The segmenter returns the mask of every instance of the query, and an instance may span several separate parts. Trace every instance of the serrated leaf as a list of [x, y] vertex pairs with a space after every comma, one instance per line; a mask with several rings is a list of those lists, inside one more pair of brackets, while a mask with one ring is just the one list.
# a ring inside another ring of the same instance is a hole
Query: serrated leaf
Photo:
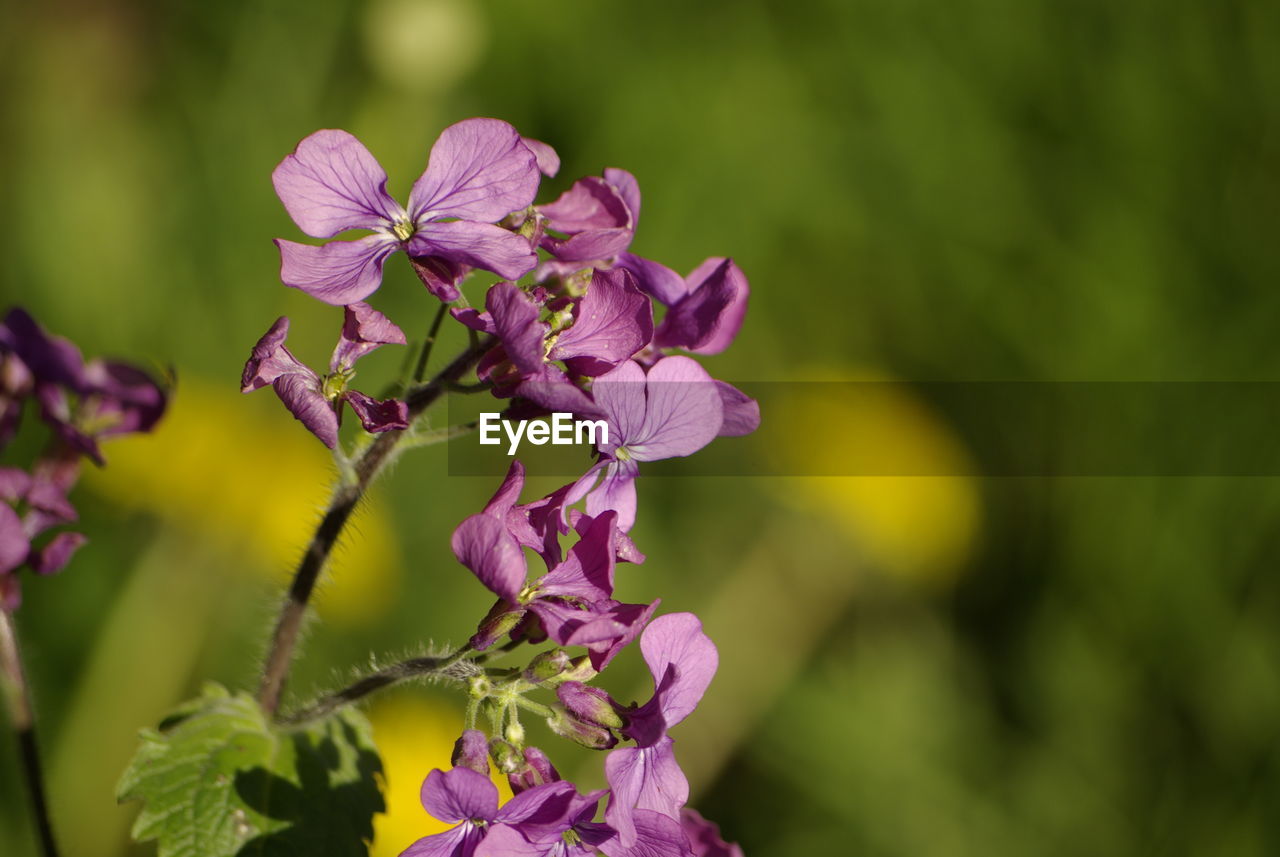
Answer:
[[181, 706], [155, 730], [143, 730], [141, 745], [116, 788], [119, 801], [140, 800], [144, 803], [132, 831], [138, 842], [157, 840], [160, 857], [286, 857], [305, 854], [309, 857], [364, 857], [373, 834], [372, 815], [385, 810], [377, 780], [382, 767], [366, 720], [354, 711], [345, 711], [300, 728], [286, 730], [271, 726], [255, 700], [247, 694], [232, 695], [218, 685], [209, 685], [199, 698]]

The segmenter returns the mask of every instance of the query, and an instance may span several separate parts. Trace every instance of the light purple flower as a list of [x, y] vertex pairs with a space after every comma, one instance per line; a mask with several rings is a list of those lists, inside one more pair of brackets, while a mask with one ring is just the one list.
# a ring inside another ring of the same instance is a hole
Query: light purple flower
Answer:
[[583, 857], [600, 853], [596, 850], [614, 838], [614, 831], [608, 825], [593, 821], [601, 798], [605, 792], [599, 791], [582, 797], [573, 790], [564, 804], [555, 804], [563, 810], [557, 817], [541, 822], [527, 821], [520, 825], [496, 824], [476, 851], [476, 857]]
[[0, 609], [16, 610], [22, 600], [17, 571], [24, 566], [41, 575], [49, 575], [61, 570], [86, 540], [82, 534], [61, 531], [38, 547], [35, 540], [50, 528], [74, 521], [78, 515], [66, 496], [73, 483], [78, 469], [78, 459], [75, 453], [64, 450], [62, 459], [40, 459], [31, 474], [16, 468], [0, 468]]
[[675, 819], [688, 798], [688, 782], [675, 760], [668, 731], [694, 710], [719, 666], [716, 647], [702, 631], [700, 621], [691, 613], [678, 613], [663, 616], [651, 621], [641, 636], [641, 651], [653, 677], [656, 692], [650, 700], [630, 714], [623, 735], [636, 741], [637, 747], [612, 750], [605, 762], [606, 777], [613, 795], [605, 817], [617, 830], [624, 844], [631, 844], [634, 836], [634, 809], [650, 810]]
[[706, 260], [684, 278], [662, 265], [626, 252], [620, 256], [617, 264], [634, 274], [639, 288], [669, 308], [655, 334], [654, 345], [660, 348], [679, 348], [698, 354], [714, 354], [722, 352], [731, 344], [741, 327], [746, 313], [750, 289], [745, 275], [731, 259], [713, 257]]
[[407, 405], [397, 399], [378, 401], [356, 390], [347, 390], [346, 385], [354, 373], [354, 364], [359, 358], [385, 344], [407, 344], [403, 332], [383, 315], [363, 302], [345, 306], [343, 330], [329, 364], [330, 374], [323, 378], [296, 358], [285, 345], [289, 324], [287, 317], [280, 317], [255, 346], [242, 374], [242, 392], [250, 392], [270, 384], [293, 415], [331, 449], [337, 446], [342, 403], [350, 405], [367, 432], [378, 432], [406, 429], [408, 425]]
[[595, 380], [591, 392], [609, 427], [609, 442], [598, 447], [604, 458], [577, 482], [568, 499], [569, 504], [585, 496], [587, 513], [593, 516], [616, 510], [621, 531], [628, 532], [634, 524], [636, 512], [635, 480], [639, 463], [689, 455], [705, 446], [719, 434], [723, 421], [723, 399], [714, 381], [697, 362], [688, 357], [675, 356], [659, 359], [647, 372], [631, 360]]
[[492, 825], [518, 826], [525, 822], [548, 822], [559, 816], [574, 789], [570, 783], [554, 782], [532, 788], [518, 794], [499, 809], [499, 791], [489, 778], [465, 767], [455, 767], [449, 771], [433, 770], [424, 781], [421, 791], [421, 801], [427, 812], [439, 820], [457, 824], [453, 829], [418, 840], [401, 853], [401, 857], [472, 857]]
[[447, 127], [433, 147], [427, 168], [413, 186], [406, 209], [388, 195], [386, 173], [361, 142], [343, 130], [321, 130], [304, 139], [272, 174], [276, 192], [298, 227], [314, 238], [331, 238], [349, 229], [367, 229], [374, 234], [352, 241], [331, 241], [318, 247], [279, 239], [282, 281], [328, 303], [344, 306], [365, 299], [380, 286], [385, 258], [402, 248], [411, 257], [422, 280], [441, 301], [457, 299], [456, 279], [469, 267], [483, 268], [511, 280], [533, 269], [537, 259], [528, 240], [495, 224], [508, 214], [531, 205], [539, 183], [538, 159], [512, 126], [497, 119], [474, 118]]

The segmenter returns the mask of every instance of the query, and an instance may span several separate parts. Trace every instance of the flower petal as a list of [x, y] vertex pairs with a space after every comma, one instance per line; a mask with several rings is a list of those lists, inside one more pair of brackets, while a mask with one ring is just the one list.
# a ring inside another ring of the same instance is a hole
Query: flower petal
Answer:
[[606, 168], [603, 172], [604, 179], [617, 191], [628, 207], [631, 217], [631, 225], [633, 229], [638, 223], [640, 214], [641, 198], [637, 180], [632, 174], [625, 170], [618, 168]]
[[73, 532], [64, 532], [58, 534], [40, 549], [32, 552], [30, 559], [31, 568], [38, 574], [46, 575], [58, 572], [69, 562], [72, 556], [87, 540], [82, 534]]
[[372, 294], [381, 284], [384, 260], [399, 247], [393, 238], [379, 234], [352, 241], [335, 241], [319, 246], [306, 245], [281, 239], [274, 240], [281, 253], [281, 279], [286, 285], [299, 289], [320, 300], [333, 305], [346, 305], [360, 301]]
[[7, 504], [0, 503], [0, 574], [8, 573], [24, 563], [30, 551], [30, 543], [17, 513]]
[[624, 533], [629, 532], [635, 523], [637, 504], [635, 481], [638, 474], [638, 469], [634, 461], [626, 462], [613, 461], [606, 466], [604, 477], [599, 485], [586, 497], [586, 511], [589, 516], [598, 517], [610, 511], [617, 512], [617, 528]]
[[527, 565], [519, 544], [507, 530], [504, 521], [486, 514], [471, 515], [459, 525], [451, 539], [451, 546], [458, 561], [472, 571], [487, 588], [508, 602], [515, 603], [527, 577]]
[[723, 421], [723, 406], [720, 394], [711, 378], [695, 360], [680, 355], [661, 359], [650, 368], [646, 379], [647, 401], [644, 424], [625, 442], [633, 458], [640, 461], [649, 461], [690, 455], [706, 445], [717, 436]]
[[329, 364], [331, 372], [350, 370], [357, 360], [385, 344], [407, 344], [407, 339], [403, 331], [385, 316], [366, 303], [356, 302], [344, 307], [344, 322], [339, 342], [334, 351]]
[[314, 372], [294, 357], [284, 345], [289, 326], [289, 319], [281, 315], [255, 345], [242, 373], [242, 392], [250, 392], [272, 383], [281, 376], [296, 373], [316, 377]]
[[677, 347], [701, 354], [721, 353], [730, 345], [741, 327], [747, 309], [749, 285], [741, 270], [729, 259], [707, 259], [689, 278], [690, 293], [670, 308], [657, 331], [654, 343], [660, 347]]
[[495, 332], [501, 341], [508, 356], [523, 376], [538, 376], [543, 365], [544, 339], [548, 327], [538, 320], [539, 310], [527, 294], [510, 282], [499, 282], [490, 288], [485, 299], [486, 308], [492, 319]]
[[517, 234], [494, 225], [463, 220], [444, 222], [425, 223], [410, 240], [408, 248], [412, 256], [440, 257], [446, 260], [490, 271], [506, 279], [513, 280], [529, 272], [536, 264], [537, 258], [528, 240]]
[[297, 373], [281, 375], [273, 383], [273, 388], [288, 410], [327, 446], [332, 449], [337, 446], [339, 423], [337, 413], [321, 392], [317, 377]]
[[721, 436], [743, 436], [753, 432], [760, 426], [760, 411], [758, 402], [730, 384], [717, 380], [715, 383], [721, 397], [724, 418], [719, 434]]
[[432, 770], [425, 779], [420, 794], [422, 805], [436, 819], [447, 822], [460, 822], [474, 819], [491, 820], [497, 815], [499, 796], [496, 786], [487, 777], [465, 767], [455, 767], [448, 771]]
[[664, 305], [671, 306], [677, 303], [688, 294], [688, 287], [684, 278], [673, 270], [656, 262], [628, 253], [621, 253], [615, 264], [629, 271], [635, 276], [638, 288]]
[[553, 147], [546, 143], [532, 138], [523, 137], [522, 141], [534, 154], [538, 169], [544, 176], [553, 177], [559, 172], [561, 164], [559, 156]]
[[661, 712], [666, 729], [676, 725], [692, 712], [706, 691], [718, 667], [718, 653], [714, 644], [703, 631], [700, 620], [693, 613], [675, 613], [659, 617], [650, 622], [641, 635], [640, 648], [655, 682], [655, 700]]
[[652, 340], [654, 328], [651, 301], [635, 287], [634, 277], [626, 270], [616, 269], [608, 271], [595, 271], [587, 292], [573, 308], [574, 323], [559, 335], [548, 355], [549, 359], [574, 361], [570, 368], [577, 374], [601, 375], [640, 350]]
[[571, 188], [554, 201], [538, 207], [551, 229], [570, 235], [619, 228], [630, 229], [632, 225], [632, 215], [618, 190], [601, 177], [589, 176], [578, 180]]
[[521, 139], [514, 127], [500, 120], [485, 118], [463, 120], [445, 129], [432, 148], [427, 169], [415, 183], [410, 195], [409, 208], [413, 220], [422, 226], [421, 220], [451, 217], [492, 224], [512, 212], [526, 207], [532, 203], [540, 181], [536, 155]]
[[611, 425], [609, 451], [636, 438], [645, 420], [646, 406], [646, 387], [644, 370], [632, 360], [620, 364], [613, 370], [595, 379], [592, 385], [592, 397]]
[[388, 226], [405, 213], [386, 191], [387, 175], [379, 163], [358, 139], [343, 130], [320, 130], [302, 140], [293, 153], [285, 157], [272, 174], [272, 180], [277, 194], [295, 223], [307, 234], [317, 238], [330, 238], [345, 230], [356, 228], [375, 229]]
[[407, 429], [409, 425], [408, 408], [405, 402], [394, 398], [380, 401], [354, 390], [348, 390], [343, 394], [343, 398], [356, 414], [366, 432], [373, 433]]
[[606, 759], [605, 772], [612, 794], [605, 816], [607, 822], [615, 828], [623, 845], [629, 847], [637, 841], [635, 809], [651, 810], [675, 818], [688, 798], [688, 782], [675, 760], [670, 737], [665, 737], [655, 746], [640, 748], [622, 748], [611, 751]]

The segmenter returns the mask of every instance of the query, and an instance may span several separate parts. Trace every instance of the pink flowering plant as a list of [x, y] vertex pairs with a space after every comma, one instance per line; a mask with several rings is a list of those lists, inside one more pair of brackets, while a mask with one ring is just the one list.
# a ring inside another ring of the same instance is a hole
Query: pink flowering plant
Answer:
[[[119, 785], [119, 798], [143, 804], [132, 833], [164, 855], [364, 854], [381, 808], [378, 754], [357, 703], [396, 682], [426, 678], [456, 689], [465, 701], [465, 721], [448, 770], [421, 771], [423, 812], [451, 827], [410, 844], [403, 857], [523, 857], [603, 854], [612, 857], [683, 857], [742, 853], [692, 808], [671, 729], [693, 714], [718, 669], [718, 651], [693, 613], [661, 613], [659, 600], [633, 604], [615, 599], [615, 576], [647, 558], [629, 534], [641, 513], [645, 463], [695, 454], [720, 436], [749, 434], [760, 423], [757, 402], [707, 372], [694, 357], [729, 348], [744, 320], [750, 286], [731, 258], [711, 257], [686, 276], [629, 252], [641, 211], [636, 178], [620, 168], [580, 179], [556, 200], [538, 203], [540, 180], [560, 169], [555, 150], [497, 119], [475, 118], [445, 128], [403, 205], [387, 193], [387, 174], [360, 141], [345, 131], [321, 130], [302, 140], [272, 173], [277, 195], [300, 230], [321, 244], [277, 238], [282, 283], [342, 310], [332, 357], [324, 372], [300, 362], [286, 345], [289, 319], [277, 319], [251, 349], [240, 383], [246, 394], [269, 386], [302, 427], [332, 451], [338, 473], [332, 496], [298, 564], [273, 629], [255, 694], [211, 686], [144, 736]], [[491, 396], [511, 420], [566, 414], [601, 426], [588, 465], [546, 496], [525, 496], [527, 464], [515, 457], [487, 505], [458, 521], [450, 543], [458, 562], [494, 597], [491, 609], [460, 630], [461, 644], [368, 672], [343, 689], [308, 701], [284, 693], [310, 600], [337, 540], [371, 484], [401, 452], [472, 433], [475, 422], [430, 429], [427, 413], [451, 396]], [[72, 345], [44, 336], [25, 315], [15, 314], [0, 333], [5, 368], [0, 431], [8, 432], [23, 400], [36, 402], [64, 457], [0, 476], [0, 589], [7, 617], [16, 606], [18, 568], [46, 574], [65, 563], [79, 540], [63, 532], [36, 544], [36, 536], [71, 519], [61, 461], [69, 454], [99, 459], [96, 442], [108, 433], [149, 429], [163, 409], [164, 393], [142, 374], [118, 364], [81, 364]], [[404, 329], [373, 306], [389, 258], [402, 251], [427, 292], [426, 339], [407, 353], [402, 381], [374, 395], [353, 388], [358, 360], [378, 348], [411, 348]], [[605, 789], [587, 792], [561, 777], [555, 747], [533, 745], [524, 724], [543, 721], [553, 736], [601, 752]], [[652, 696], [639, 704], [611, 697], [606, 674], [615, 657], [635, 643], [652, 677]], [[447, 322], [466, 334], [466, 348], [435, 367], [433, 348]], [[491, 776], [505, 775], [515, 796], [503, 804]], [[360, 427], [341, 428], [348, 409]]]

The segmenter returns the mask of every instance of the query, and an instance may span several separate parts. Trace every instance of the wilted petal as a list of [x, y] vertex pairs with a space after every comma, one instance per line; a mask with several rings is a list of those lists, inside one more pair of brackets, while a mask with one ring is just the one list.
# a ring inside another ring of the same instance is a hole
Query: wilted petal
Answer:
[[471, 269], [468, 264], [436, 256], [409, 256], [414, 272], [430, 293], [441, 301], [448, 302], [456, 300], [460, 295], [458, 284]]
[[386, 191], [387, 174], [368, 150], [352, 135], [342, 130], [321, 130], [305, 138], [275, 169], [271, 178], [277, 194], [298, 227], [313, 237], [328, 238], [346, 230], [356, 228], [375, 229], [391, 224], [405, 213]]
[[426, 778], [421, 788], [421, 802], [426, 811], [439, 820], [447, 822], [458, 822], [474, 819], [491, 820], [497, 815], [499, 796], [496, 786], [487, 777], [465, 767], [455, 767], [448, 771], [432, 770]]
[[72, 556], [87, 540], [82, 534], [71, 532], [64, 532], [58, 534], [40, 549], [31, 553], [30, 564], [35, 573], [46, 575], [58, 572], [69, 562]]
[[348, 390], [343, 394], [343, 398], [356, 414], [366, 432], [373, 433], [407, 429], [409, 425], [408, 407], [405, 402], [394, 398], [380, 401], [354, 390]]
[[553, 147], [546, 143], [532, 138], [523, 137], [522, 141], [534, 154], [538, 169], [544, 176], [553, 177], [559, 172], [561, 164], [558, 154]]
[[303, 425], [331, 449], [337, 446], [339, 423], [338, 416], [331, 404], [322, 394], [317, 377], [299, 373], [279, 376], [273, 383], [273, 388], [289, 410]]
[[417, 257], [442, 257], [447, 260], [490, 271], [506, 279], [514, 280], [527, 273], [536, 265], [537, 258], [528, 240], [519, 235], [492, 224], [458, 220], [458, 221], [424, 223], [409, 241], [408, 248], [411, 255]]
[[476, 118], [462, 121], [445, 129], [432, 148], [427, 169], [412, 187], [409, 204], [412, 219], [422, 228], [421, 218], [455, 217], [464, 220], [494, 223], [512, 212], [526, 207], [532, 203], [540, 181], [536, 156], [510, 124], [496, 119]]
[[723, 407], [720, 394], [711, 378], [697, 362], [688, 357], [674, 356], [661, 359], [652, 366], [647, 375], [647, 404], [644, 423], [636, 433], [627, 435], [626, 445], [633, 458], [640, 461], [649, 461], [690, 455], [703, 447], [717, 436], [723, 421]]
[[508, 602], [515, 603], [527, 577], [527, 566], [519, 544], [507, 530], [504, 521], [486, 514], [469, 516], [458, 526], [451, 539], [451, 546], [459, 562], [472, 571], [487, 588]]
[[570, 368], [579, 375], [600, 375], [629, 358], [650, 342], [654, 332], [652, 306], [648, 298], [636, 288], [632, 275], [625, 270], [616, 269], [608, 271], [595, 271], [586, 294], [573, 308], [573, 325], [559, 334], [548, 355], [550, 359], [570, 361]]
[[279, 377], [289, 374], [302, 374], [315, 379], [315, 373], [293, 356], [284, 345], [288, 333], [289, 319], [281, 315], [255, 345], [242, 373], [242, 392], [250, 392], [272, 383]]
[[523, 376], [538, 375], [543, 365], [544, 341], [548, 326], [538, 320], [539, 310], [527, 294], [510, 282], [499, 282], [490, 288], [485, 299], [486, 308], [492, 320], [495, 332], [501, 341], [508, 356]]
[[723, 412], [723, 421], [719, 434], [723, 436], [742, 436], [752, 433], [759, 427], [760, 421], [759, 403], [728, 383], [717, 380], [715, 383], [721, 397]]
[[721, 353], [730, 345], [741, 327], [747, 308], [749, 285], [741, 270], [730, 259], [709, 259], [689, 276], [690, 293], [671, 307], [657, 330], [655, 344], [660, 347], [677, 347], [701, 354]]
[[363, 301], [344, 306], [344, 322], [339, 342], [331, 358], [329, 366], [331, 372], [349, 370], [357, 360], [385, 344], [407, 344], [407, 339], [402, 330], [385, 316]]
[[379, 234], [352, 241], [333, 241], [320, 246], [305, 245], [281, 239], [274, 240], [281, 253], [281, 280], [285, 285], [299, 289], [320, 300], [333, 305], [348, 305], [362, 300], [375, 292], [381, 283], [385, 258], [398, 249], [398, 244], [388, 236]]
[[673, 270], [656, 262], [628, 253], [623, 253], [617, 258], [616, 265], [629, 271], [634, 275], [639, 289], [665, 305], [671, 306], [677, 303], [688, 294], [688, 288], [684, 278]]

